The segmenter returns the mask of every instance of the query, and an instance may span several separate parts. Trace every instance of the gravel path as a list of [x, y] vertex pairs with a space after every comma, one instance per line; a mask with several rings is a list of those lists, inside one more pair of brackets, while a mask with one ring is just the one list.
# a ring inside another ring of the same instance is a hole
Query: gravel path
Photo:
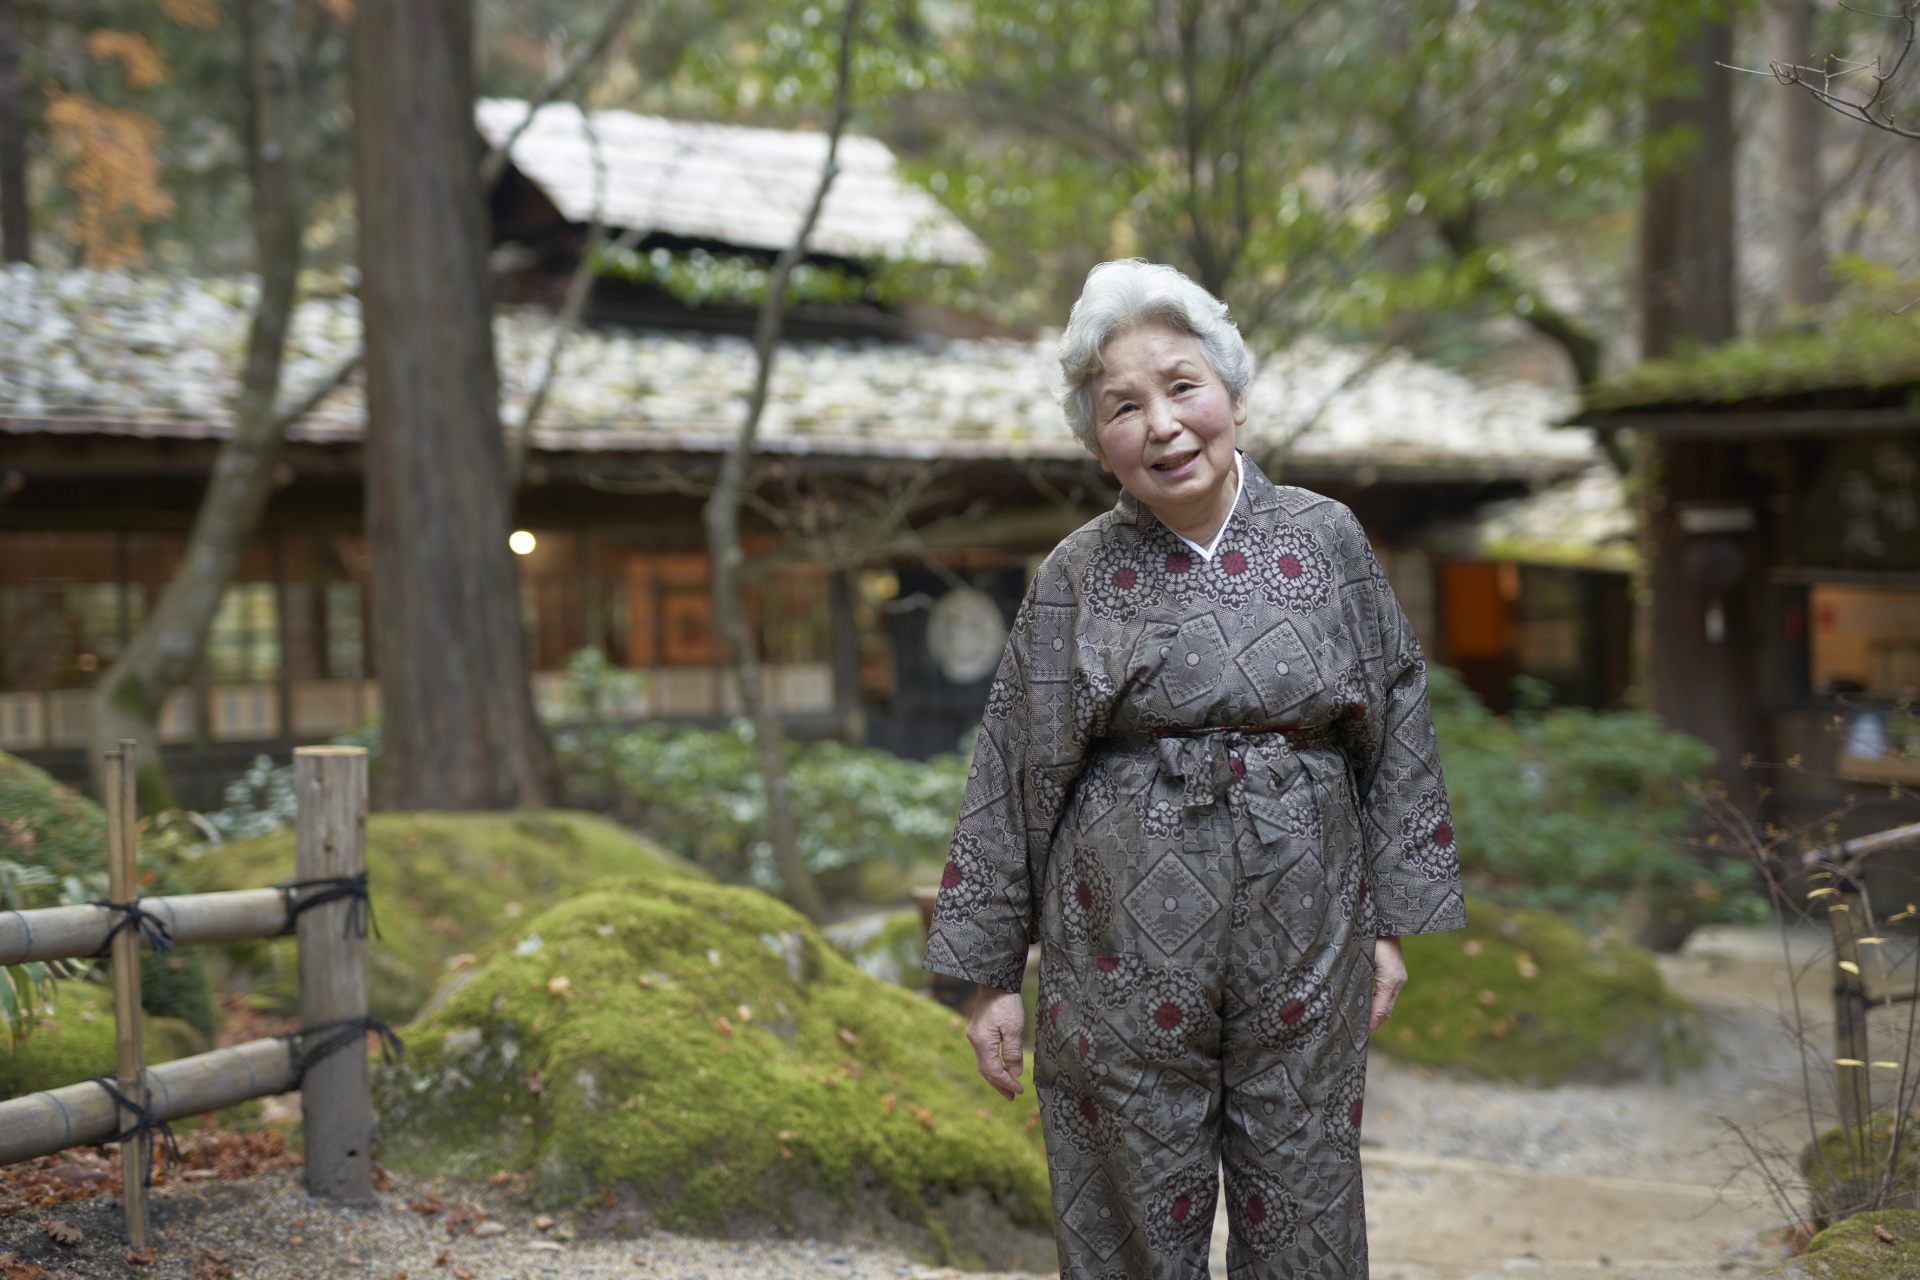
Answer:
[[[1781, 1217], [1727, 1121], [1789, 1151], [1806, 1140], [1799, 1057], [1780, 1019], [1788, 986], [1774, 933], [1717, 929], [1698, 936], [1686, 954], [1661, 960], [1670, 982], [1701, 1009], [1711, 1045], [1706, 1065], [1676, 1080], [1527, 1090], [1442, 1075], [1376, 1057], [1370, 1071], [1365, 1162], [1374, 1280], [1479, 1280], [1522, 1275], [1541, 1280], [1683, 1280], [1707, 1276], [1747, 1280], [1780, 1256], [1762, 1237]], [[250, 1277], [261, 1280], [349, 1277], [470, 1280], [546, 1277], [653, 1276], [681, 1280], [959, 1276], [961, 1272], [924, 1266], [894, 1249], [853, 1243], [715, 1241], [658, 1233], [618, 1241], [584, 1221], [576, 1239], [564, 1223], [542, 1227], [504, 1191], [402, 1177], [373, 1210], [345, 1210], [308, 1201], [296, 1169], [225, 1182], [176, 1183], [156, 1192], [154, 1262], [129, 1268], [119, 1244], [118, 1207], [106, 1198], [0, 1219], [0, 1276], [7, 1251], [55, 1276]], [[427, 1194], [486, 1215], [480, 1234], [448, 1233], [449, 1214], [412, 1212], [407, 1203]], [[55, 1246], [40, 1229], [43, 1216], [58, 1216], [87, 1236], [78, 1247]], [[1829, 1016], [1817, 972], [1798, 981], [1810, 1014]], [[1224, 1275], [1224, 1225], [1216, 1228], [1214, 1274]]]

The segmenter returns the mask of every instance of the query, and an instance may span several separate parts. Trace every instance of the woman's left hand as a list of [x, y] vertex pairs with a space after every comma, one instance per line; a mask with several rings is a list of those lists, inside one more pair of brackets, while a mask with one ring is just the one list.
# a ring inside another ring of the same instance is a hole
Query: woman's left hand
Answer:
[[1406, 985], [1408, 977], [1399, 938], [1383, 936], [1373, 940], [1374, 980], [1370, 1018], [1370, 1030], [1375, 1030], [1388, 1018], [1399, 995]]

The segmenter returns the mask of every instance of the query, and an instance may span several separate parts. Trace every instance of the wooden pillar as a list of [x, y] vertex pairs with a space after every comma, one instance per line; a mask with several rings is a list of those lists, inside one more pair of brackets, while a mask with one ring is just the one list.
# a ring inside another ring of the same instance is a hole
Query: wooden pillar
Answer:
[[[141, 935], [136, 925], [128, 924], [113, 935], [111, 955], [116, 1041], [116, 1085], [121, 1095], [143, 1110], [149, 1105], [143, 1063], [140, 963]], [[135, 863], [136, 810], [135, 806], [136, 742], [122, 738], [118, 751], [108, 754], [108, 858], [109, 898], [117, 902], [130, 902], [139, 894]], [[151, 1154], [151, 1135], [143, 1131], [122, 1145], [122, 1207], [128, 1242], [134, 1250], [145, 1249], [147, 1232], [146, 1182]], [[118, 1119], [122, 1130], [136, 1123], [140, 1115], [122, 1106]]]
[[[311, 1195], [349, 1203], [373, 1202], [371, 1149], [374, 1131], [369, 1072], [363, 1036], [354, 1043], [309, 1066], [301, 1085], [306, 1154], [306, 1186]], [[298, 880], [353, 876], [364, 870], [368, 787], [367, 754], [363, 747], [298, 747], [293, 754], [297, 803], [296, 870]], [[367, 1015], [367, 939], [347, 927], [354, 901], [344, 898], [301, 913], [297, 921], [301, 1023], [306, 1028]]]
[[859, 641], [854, 613], [855, 586], [852, 573], [843, 567], [831, 571], [831, 616], [830, 637], [832, 664], [833, 705], [840, 732], [850, 745], [864, 745], [864, 719], [860, 695], [859, 668]]

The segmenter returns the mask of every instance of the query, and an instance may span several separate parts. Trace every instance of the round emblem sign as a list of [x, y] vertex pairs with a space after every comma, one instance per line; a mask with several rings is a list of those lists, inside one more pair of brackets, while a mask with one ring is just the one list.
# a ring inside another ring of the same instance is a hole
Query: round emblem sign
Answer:
[[929, 651], [942, 674], [953, 683], [970, 684], [989, 677], [997, 668], [1009, 632], [999, 606], [988, 594], [973, 588], [957, 588], [940, 599], [931, 610], [928, 634]]

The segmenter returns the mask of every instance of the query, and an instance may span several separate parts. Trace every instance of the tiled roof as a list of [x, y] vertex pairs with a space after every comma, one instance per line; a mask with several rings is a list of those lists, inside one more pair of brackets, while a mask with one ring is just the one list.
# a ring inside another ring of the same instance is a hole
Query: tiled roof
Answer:
[[[87, 271], [41, 272], [15, 265], [0, 271], [0, 431], [215, 436], [222, 433], [242, 360], [253, 287], [250, 281]], [[1241, 442], [1260, 456], [1382, 474], [1432, 470], [1468, 478], [1545, 480], [1579, 472], [1597, 455], [1589, 432], [1551, 427], [1570, 411], [1567, 395], [1526, 383], [1483, 384], [1399, 354], [1377, 361], [1362, 351], [1308, 340], [1263, 363], [1252, 389], [1252, 415]], [[1081, 457], [1056, 401], [1057, 367], [1051, 338], [1037, 341], [844, 341], [790, 344], [782, 352], [762, 433], [768, 451], [914, 457]], [[573, 334], [533, 444], [551, 450], [699, 451], [724, 449], [738, 426], [754, 369], [751, 343], [744, 338], [655, 331], [589, 330]], [[361, 336], [356, 301], [345, 293], [304, 302], [291, 328], [282, 399], [293, 402], [355, 350]], [[518, 419], [546, 360], [554, 319], [545, 311], [515, 308], [494, 321], [504, 417]], [[301, 441], [351, 440], [359, 435], [363, 412], [358, 380], [341, 388], [292, 432]]]
[[[512, 146], [510, 161], [574, 223], [589, 224], [598, 209], [606, 226], [724, 242], [752, 249], [779, 250], [791, 243], [812, 197], [827, 150], [825, 134], [673, 120], [613, 109], [584, 114], [571, 103], [546, 104]], [[810, 241], [814, 250], [859, 259], [913, 259], [959, 265], [984, 263], [986, 251], [977, 239], [922, 188], [899, 175], [892, 152], [877, 139], [846, 134], [839, 145], [837, 175]], [[494, 146], [504, 141], [526, 115], [526, 102], [485, 98], [476, 104], [476, 121], [483, 136]]]

